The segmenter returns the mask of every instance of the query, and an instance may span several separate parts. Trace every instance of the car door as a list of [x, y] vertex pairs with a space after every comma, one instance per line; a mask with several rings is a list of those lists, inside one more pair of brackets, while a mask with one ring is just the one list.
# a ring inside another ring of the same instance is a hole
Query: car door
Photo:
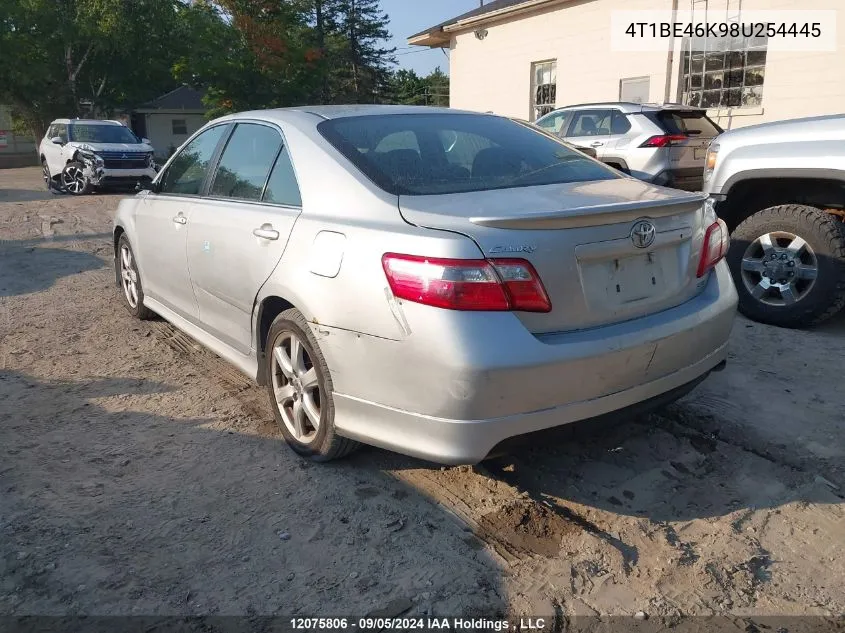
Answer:
[[590, 109], [575, 111], [565, 137], [567, 141], [579, 147], [591, 147], [596, 150], [598, 156], [601, 157], [603, 149], [610, 135], [611, 110]]
[[280, 130], [273, 125], [256, 122], [239, 122], [232, 131], [221, 154], [206, 198], [193, 204], [187, 242], [188, 265], [203, 329], [245, 355], [252, 347], [252, 315], [255, 297], [281, 258], [294, 224], [301, 211], [301, 199], [289, 153]]
[[67, 125], [63, 124], [54, 123], [49, 128], [42, 147], [42, 151], [45, 157], [51, 175], [56, 177], [64, 168], [66, 163], [63, 153], [63, 145], [51, 142], [53, 138], [57, 137], [61, 138], [63, 143], [67, 143]]
[[624, 153], [630, 148], [631, 138], [628, 134], [632, 126], [627, 117], [621, 110], [613, 109], [611, 112], [609, 135], [603, 139], [604, 145], [600, 146], [598, 153], [598, 157], [602, 160], [621, 161], [620, 164], [624, 164]]
[[188, 226], [193, 202], [202, 194], [215, 156], [229, 126], [224, 124], [206, 129], [194, 138], [170, 161], [156, 181], [154, 189], [139, 202], [135, 215], [135, 249], [146, 295], [190, 321], [198, 322], [199, 312], [190, 281], [186, 250]]

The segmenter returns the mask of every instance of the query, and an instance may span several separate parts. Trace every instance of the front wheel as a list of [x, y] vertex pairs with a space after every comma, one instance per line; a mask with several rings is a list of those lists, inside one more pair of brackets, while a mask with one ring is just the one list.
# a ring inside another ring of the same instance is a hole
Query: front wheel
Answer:
[[845, 232], [840, 222], [832, 215], [815, 208], [803, 205], [782, 205], [769, 208], [754, 214], [739, 225], [733, 233], [728, 261], [738, 292], [740, 312], [752, 320], [783, 327], [801, 327], [818, 324], [840, 311], [845, 304]]
[[85, 166], [82, 162], [76, 161], [72, 161], [66, 165], [62, 172], [60, 177], [63, 188], [70, 193], [74, 195], [83, 195], [89, 193], [92, 187], [88, 178], [84, 172]]
[[342, 457], [358, 448], [358, 442], [337, 436], [334, 424], [334, 408], [331, 376], [324, 357], [305, 319], [297, 309], [290, 309], [278, 315], [271, 325], [268, 335], [265, 356], [270, 402], [278, 425], [287, 443], [297, 454], [315, 461], [328, 461]]

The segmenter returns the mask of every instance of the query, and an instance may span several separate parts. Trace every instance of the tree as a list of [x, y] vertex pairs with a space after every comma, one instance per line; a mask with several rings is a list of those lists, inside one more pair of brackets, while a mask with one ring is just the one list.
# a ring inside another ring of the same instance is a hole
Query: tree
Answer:
[[414, 70], [400, 69], [393, 74], [390, 80], [389, 101], [393, 103], [407, 105], [423, 105], [444, 106], [449, 107], [449, 78], [438, 67], [426, 77], [419, 77]]
[[395, 65], [394, 48], [387, 48], [382, 45], [390, 36], [387, 26], [389, 22], [388, 16], [380, 10], [378, 0], [338, 0], [338, 22], [339, 30], [334, 36], [337, 40], [338, 70], [336, 74], [335, 97], [345, 101], [358, 102], [369, 102], [382, 100], [384, 94], [387, 90], [391, 67]]

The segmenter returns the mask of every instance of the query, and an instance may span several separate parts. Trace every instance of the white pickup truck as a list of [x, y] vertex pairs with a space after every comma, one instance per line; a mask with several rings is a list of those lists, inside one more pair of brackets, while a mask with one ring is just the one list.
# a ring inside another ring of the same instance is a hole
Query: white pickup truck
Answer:
[[845, 306], [845, 139], [845, 114], [763, 124], [726, 132], [714, 139], [707, 154], [703, 190], [715, 201], [717, 213], [727, 224], [732, 233], [728, 261], [739, 295], [739, 310], [750, 319], [785, 327], [799, 327], [817, 324], [833, 316]]

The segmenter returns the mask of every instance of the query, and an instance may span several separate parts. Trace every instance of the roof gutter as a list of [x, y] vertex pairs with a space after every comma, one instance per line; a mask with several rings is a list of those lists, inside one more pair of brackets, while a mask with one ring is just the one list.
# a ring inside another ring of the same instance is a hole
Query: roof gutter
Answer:
[[498, 19], [505, 16], [513, 16], [532, 11], [542, 6], [556, 4], [562, 4], [573, 0], [528, 0], [528, 1], [518, 5], [508, 7], [468, 18], [443, 27], [443, 32], [451, 32], [471, 27], [479, 24]]
[[[413, 45], [432, 46], [432, 39], [438, 39], [438, 35], [458, 31], [505, 17], [515, 16], [532, 11], [542, 6], [567, 3], [573, 0], [528, 0], [520, 4], [507, 7], [461, 20], [442, 27], [438, 30], [432, 30], [407, 38], [408, 44]], [[447, 41], [448, 38], [441, 38]]]

